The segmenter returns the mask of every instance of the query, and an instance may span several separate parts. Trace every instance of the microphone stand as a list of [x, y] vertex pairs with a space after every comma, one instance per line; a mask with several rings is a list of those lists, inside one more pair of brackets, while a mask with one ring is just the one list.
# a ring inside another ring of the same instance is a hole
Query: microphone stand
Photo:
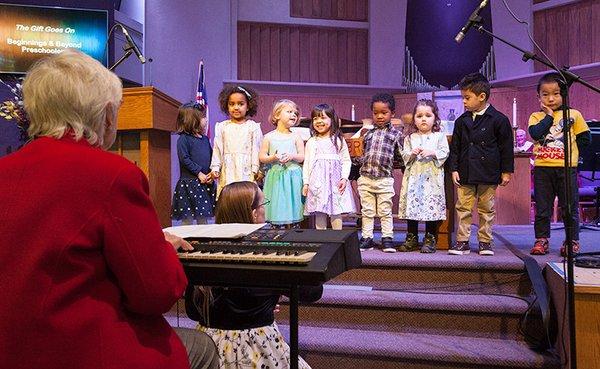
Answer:
[[571, 200], [572, 195], [571, 190], [571, 161], [570, 140], [571, 134], [570, 130], [571, 124], [569, 113], [569, 88], [575, 81], [600, 94], [600, 90], [582, 79], [581, 77], [569, 71], [567, 66], [559, 70], [547, 60], [540, 57], [534, 53], [525, 50], [500, 37], [495, 35], [484, 27], [480, 19], [475, 21], [473, 25], [480, 33], [484, 33], [502, 42], [523, 53], [522, 59], [525, 63], [530, 60], [535, 60], [558, 72], [566, 81], [562, 81], [561, 90], [561, 94], [563, 101], [563, 119], [564, 149], [565, 154], [564, 161], [566, 215], [563, 221], [565, 225], [566, 239], [565, 243], [567, 254], [567, 272], [565, 276], [568, 286], [567, 290], [569, 333], [570, 340], [569, 345], [569, 360], [571, 369], [577, 369], [576, 354], [575, 313], [573, 252], [572, 247], [573, 241], [571, 235], [573, 227]]
[[[134, 45], [132, 45], [126, 38], [126, 43], [123, 47], [123, 51], [125, 52], [121, 57], [120, 59], [115, 62], [112, 66], [107, 69], [111, 71], [113, 70], [124, 61], [133, 53], [134, 49]], [[122, 28], [122, 30], [125, 30], [124, 26], [119, 23], [116, 23], [110, 30], [109, 34], [108, 35], [105, 47], [109, 45], [110, 37], [113, 33], [116, 27], [118, 26]]]
[[125, 52], [118, 61], [109, 68], [110, 72], [111, 71], [114, 69], [130, 56], [133, 52], [133, 47], [131, 46], [128, 47], [123, 49]]

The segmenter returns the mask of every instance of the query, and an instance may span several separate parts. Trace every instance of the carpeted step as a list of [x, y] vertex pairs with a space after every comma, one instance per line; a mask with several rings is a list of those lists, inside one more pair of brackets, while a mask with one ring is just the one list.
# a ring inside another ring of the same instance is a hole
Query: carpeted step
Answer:
[[[527, 312], [528, 304], [524, 299], [514, 296], [439, 293], [424, 291], [420, 293], [356, 289], [337, 286], [325, 286], [323, 297], [316, 303], [301, 306], [299, 311], [300, 325], [311, 326], [381, 331], [418, 333], [497, 338], [524, 339], [519, 331], [520, 318]], [[287, 324], [289, 313], [288, 303], [283, 301], [280, 314], [276, 318], [278, 322]]]
[[469, 255], [449, 255], [446, 251], [441, 251], [431, 254], [424, 254], [417, 252], [410, 252], [384, 253], [379, 250], [375, 250], [365, 251], [361, 253], [363, 265], [373, 267], [395, 266], [396, 267], [411, 267], [418, 266], [431, 268], [448, 269], [475, 269], [498, 270], [523, 270], [523, 262], [510, 251], [504, 245], [495, 247], [495, 256], [479, 256], [474, 248]]
[[[548, 354], [538, 354], [521, 342], [497, 339], [416, 334], [408, 333], [367, 331], [301, 326], [299, 330], [299, 343], [301, 354], [313, 369], [350, 368], [408, 368], [412, 369], [447, 368], [531, 368], [558, 369], [560, 364], [558, 359]], [[280, 324], [280, 328], [289, 343], [289, 328]]]
[[531, 285], [524, 268], [522, 261], [503, 248], [497, 248], [497, 256], [489, 257], [480, 256], [474, 253], [468, 255], [458, 256], [441, 253], [426, 255], [414, 252], [408, 253], [385, 254], [378, 250], [362, 252], [363, 262], [361, 267], [345, 272], [328, 283], [335, 284], [364, 285], [379, 289], [406, 291], [421, 289], [444, 291], [460, 291], [472, 293], [503, 294], [527, 296], [531, 293]]

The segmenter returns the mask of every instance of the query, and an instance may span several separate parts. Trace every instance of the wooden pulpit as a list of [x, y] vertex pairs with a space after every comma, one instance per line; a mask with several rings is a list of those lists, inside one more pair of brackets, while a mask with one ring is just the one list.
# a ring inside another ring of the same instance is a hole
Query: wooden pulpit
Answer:
[[123, 102], [118, 115], [117, 138], [110, 151], [123, 156], [135, 163], [148, 176], [150, 195], [159, 217], [160, 222], [163, 227], [171, 226], [171, 132], [176, 131], [176, 120], [178, 112], [179, 102], [153, 87], [135, 87], [133, 88], [125, 88], [123, 92]]

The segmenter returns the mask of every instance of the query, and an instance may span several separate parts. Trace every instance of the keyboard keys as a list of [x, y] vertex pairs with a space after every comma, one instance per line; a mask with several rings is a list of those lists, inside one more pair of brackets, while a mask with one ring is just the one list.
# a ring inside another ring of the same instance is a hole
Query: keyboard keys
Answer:
[[224, 249], [219, 251], [217, 248], [212, 248], [193, 252], [183, 253], [179, 253], [179, 258], [187, 260], [232, 262], [251, 263], [286, 264], [308, 264], [316, 254], [316, 252], [309, 252], [300, 250], [268, 249], [262, 249], [253, 251], [245, 249], [238, 250], [232, 249]]

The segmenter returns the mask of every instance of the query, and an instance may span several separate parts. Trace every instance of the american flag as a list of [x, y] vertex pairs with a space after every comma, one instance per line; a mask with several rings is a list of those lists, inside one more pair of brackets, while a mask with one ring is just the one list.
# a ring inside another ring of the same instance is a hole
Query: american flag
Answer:
[[199, 64], [198, 82], [195, 100], [197, 104], [199, 104], [203, 106], [205, 110], [207, 125], [205, 135], [210, 138], [210, 124], [208, 106], [207, 101], [206, 88], [205, 86], [204, 63], [202, 59]]
[[201, 60], [199, 64], [199, 68], [198, 83], [195, 100], [196, 100], [196, 103], [203, 105], [206, 109], [207, 103], [206, 104], [207, 99], [204, 79], [204, 64], [202, 60]]

